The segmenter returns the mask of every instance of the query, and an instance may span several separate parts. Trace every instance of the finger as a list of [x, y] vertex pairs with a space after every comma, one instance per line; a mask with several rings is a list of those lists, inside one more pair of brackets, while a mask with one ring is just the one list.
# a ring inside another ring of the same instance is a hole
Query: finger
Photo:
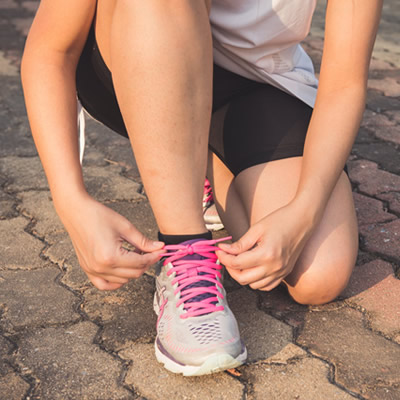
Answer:
[[239, 284], [244, 285], [249, 285], [253, 288], [252, 284], [256, 283], [267, 278], [268, 278], [267, 273], [264, 267], [255, 267], [250, 269], [240, 270], [230, 270], [228, 267], [227, 269], [232, 278], [236, 280]]
[[163, 248], [165, 244], [163, 242], [151, 240], [145, 236], [139, 231], [133, 225], [129, 223], [121, 233], [126, 241], [142, 251], [147, 252], [153, 252], [159, 250]]
[[253, 248], [258, 241], [261, 235], [261, 232], [257, 225], [254, 225], [237, 241], [231, 244], [225, 243], [221, 243], [218, 245], [221, 249], [227, 253], [231, 254], [236, 255], [240, 254]]
[[115, 290], [124, 285], [120, 283], [115, 283], [109, 282], [106, 280], [102, 278], [95, 276], [91, 274], [87, 274], [90, 280], [94, 286], [100, 290]]
[[132, 269], [145, 270], [157, 262], [160, 258], [163, 252], [164, 251], [160, 250], [150, 253], [139, 254], [135, 252], [120, 248], [120, 251], [117, 256], [113, 263], [113, 268], [128, 268]]
[[253, 268], [256, 266], [266, 262], [263, 249], [259, 245], [251, 250], [242, 253], [238, 255], [229, 254], [220, 250], [216, 252], [218, 258], [222, 264], [228, 268], [237, 269], [242, 269]]
[[260, 281], [260, 282], [253, 285], [249, 285], [254, 289], [257, 290], [266, 291], [270, 291], [277, 287], [283, 280], [283, 278], [279, 278], [272, 281], [270, 281], [266, 280], [265, 283]]

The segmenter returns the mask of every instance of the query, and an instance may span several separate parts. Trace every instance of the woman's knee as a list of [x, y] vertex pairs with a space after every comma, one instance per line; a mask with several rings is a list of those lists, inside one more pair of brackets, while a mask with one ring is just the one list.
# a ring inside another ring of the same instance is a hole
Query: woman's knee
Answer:
[[318, 305], [325, 304], [337, 298], [347, 285], [354, 265], [354, 260], [347, 259], [336, 262], [334, 266], [327, 266], [323, 270], [328, 272], [319, 272], [322, 270], [307, 273], [307, 271], [300, 276], [294, 284], [286, 283], [290, 295], [297, 303], [307, 305]]

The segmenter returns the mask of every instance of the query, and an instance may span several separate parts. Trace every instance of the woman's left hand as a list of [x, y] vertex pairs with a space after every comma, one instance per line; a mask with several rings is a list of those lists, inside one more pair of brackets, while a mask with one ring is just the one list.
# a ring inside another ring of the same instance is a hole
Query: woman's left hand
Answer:
[[312, 223], [304, 209], [292, 202], [265, 217], [255, 224], [237, 241], [232, 244], [219, 244], [217, 255], [220, 261], [226, 268], [232, 277], [242, 285], [250, 285], [252, 289], [271, 290], [279, 284], [292, 270], [315, 226], [315, 219]]

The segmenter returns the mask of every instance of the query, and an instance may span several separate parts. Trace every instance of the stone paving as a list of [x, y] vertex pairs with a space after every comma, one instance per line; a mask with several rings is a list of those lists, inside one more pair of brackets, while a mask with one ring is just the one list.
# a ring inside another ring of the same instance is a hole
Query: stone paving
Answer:
[[[152, 309], [153, 277], [152, 272], [114, 292], [101, 292], [92, 287], [79, 267], [70, 241], [54, 211], [48, 187], [30, 135], [18, 74], [23, 43], [39, 1], [1, 0], [0, 7], [0, 309], [0, 400], [67, 399], [280, 399], [285, 400], [352, 399], [400, 400], [400, 76], [400, 48], [398, 44], [400, 16], [400, 3], [395, 0], [385, 1], [381, 26], [371, 66], [367, 107], [362, 125], [348, 164], [360, 226], [360, 254], [350, 284], [337, 301], [324, 306], [308, 307], [295, 304], [281, 287], [269, 293], [258, 293], [228, 281], [229, 298], [249, 350], [248, 364], [232, 371], [204, 377], [186, 378], [169, 373], [156, 362], [153, 347], [156, 319]], [[85, 181], [91, 194], [132, 221], [143, 232], [154, 238], [156, 227], [131, 152], [126, 141], [92, 121], [88, 121], [88, 144], [84, 164]], [[324, 2], [319, 2], [311, 33], [304, 45], [319, 67], [323, 39]]]

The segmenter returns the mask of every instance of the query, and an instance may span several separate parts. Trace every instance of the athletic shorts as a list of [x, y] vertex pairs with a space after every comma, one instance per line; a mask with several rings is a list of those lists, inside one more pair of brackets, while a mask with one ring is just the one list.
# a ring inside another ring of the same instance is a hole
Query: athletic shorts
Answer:
[[[247, 168], [267, 162], [291, 157], [302, 156], [305, 139], [312, 112], [312, 108], [299, 99], [271, 85], [247, 79], [214, 64], [212, 119], [210, 133], [209, 147], [223, 162], [235, 176]], [[78, 96], [84, 108], [94, 118], [121, 135], [128, 136], [116, 98], [110, 71], [105, 64], [97, 45], [93, 25], [78, 64], [76, 78]]]

